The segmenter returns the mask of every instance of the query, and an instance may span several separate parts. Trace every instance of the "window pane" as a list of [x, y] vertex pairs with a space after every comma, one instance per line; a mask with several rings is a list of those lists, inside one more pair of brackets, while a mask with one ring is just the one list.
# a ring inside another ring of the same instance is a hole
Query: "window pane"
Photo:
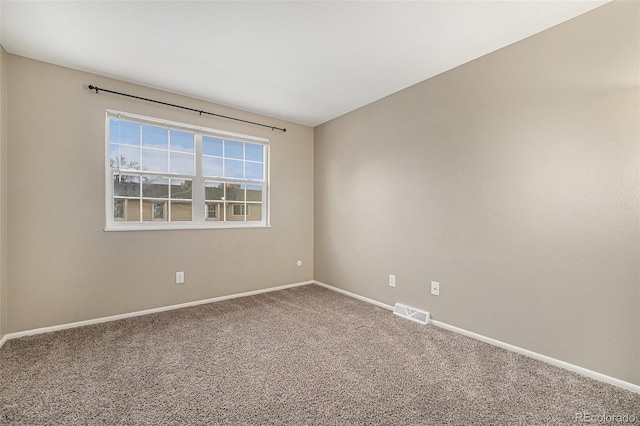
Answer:
[[129, 222], [140, 222], [140, 201], [137, 199], [128, 199], [124, 201], [126, 201], [125, 220]]
[[148, 125], [142, 125], [142, 145], [146, 147], [150, 147], [162, 149], [168, 149], [168, 129], [156, 126]]
[[170, 173], [176, 173], [190, 175], [194, 175], [194, 155], [186, 153], [170, 152]]
[[224, 177], [234, 178], [238, 178], [240, 179], [244, 178], [243, 161], [239, 160], [234, 160], [224, 159]]
[[143, 200], [143, 206], [142, 221], [168, 221], [167, 202], [165, 201], [159, 201]]
[[166, 202], [155, 202], [157, 203], [153, 203], [153, 218], [156, 219], [166, 219], [165, 211], [166, 209]]
[[205, 200], [224, 200], [224, 183], [219, 182], [205, 181]]
[[247, 160], [254, 161], [263, 162], [263, 145], [249, 143], [245, 143], [245, 159]]
[[114, 200], [113, 213], [113, 217], [115, 221], [121, 221], [125, 220], [126, 210], [126, 201], [125, 199], [121, 199], [115, 198]]
[[260, 203], [250, 203], [252, 204], [247, 204], [247, 213], [246, 220], [249, 221], [261, 221], [262, 219], [262, 204]]
[[128, 121], [111, 118], [109, 125], [110, 125], [109, 136], [110, 142], [134, 145], [140, 145], [140, 124]]
[[109, 168], [113, 169], [117, 169], [120, 168], [120, 145], [115, 144], [111, 143], [109, 147]]
[[223, 209], [224, 203], [206, 203], [205, 217], [207, 221], [222, 221], [224, 212], [223, 213]]
[[227, 212], [226, 221], [245, 221], [245, 204], [241, 203], [228, 203], [227, 206]]
[[247, 201], [262, 201], [262, 185], [258, 184], [247, 184], [246, 187], [246, 197]]
[[192, 221], [192, 202], [185, 202], [171, 201], [171, 221]]
[[175, 130], [170, 130], [170, 149], [173, 151], [194, 152], [194, 135], [193, 133]]
[[168, 173], [168, 151], [145, 148], [142, 148], [142, 170], [148, 171], [161, 172]]
[[203, 150], [203, 154], [216, 156], [223, 157], [223, 143], [222, 139], [212, 137], [208, 136], [203, 136], [202, 140]]
[[211, 157], [203, 156], [202, 160], [203, 162], [203, 176], [217, 176], [222, 177], [223, 173], [223, 160], [220, 158]]
[[140, 197], [140, 179], [138, 176], [124, 175], [114, 175], [114, 196], [119, 197]]
[[245, 201], [244, 188], [245, 184], [226, 183], [226, 201]]
[[192, 199], [192, 181], [185, 179], [171, 179], [171, 198], [184, 199]]
[[230, 140], [224, 140], [224, 157], [229, 158], [244, 159], [243, 148], [244, 143]]
[[246, 179], [250, 179], [261, 180], [263, 179], [263, 163], [258, 163], [246, 162], [245, 167]]
[[124, 199], [114, 198], [114, 208], [113, 215], [114, 221], [119, 222], [123, 222], [127, 221], [132, 222], [138, 222], [140, 219], [139, 205], [139, 200], [135, 199]]
[[142, 196], [150, 198], [168, 198], [169, 194], [169, 179], [160, 177], [144, 177], [142, 185]]
[[120, 145], [112, 144], [110, 147], [110, 167], [115, 168], [136, 170], [140, 170], [140, 152], [139, 148], [125, 145]]

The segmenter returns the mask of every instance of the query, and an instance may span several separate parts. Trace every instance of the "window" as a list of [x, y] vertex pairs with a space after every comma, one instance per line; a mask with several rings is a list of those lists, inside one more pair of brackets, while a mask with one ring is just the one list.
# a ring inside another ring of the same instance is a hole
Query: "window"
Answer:
[[115, 199], [114, 202], [114, 220], [126, 220], [126, 201], [128, 200], [122, 199]]
[[248, 205], [240, 204], [234, 204], [233, 207], [233, 216], [242, 216], [249, 215], [248, 210], [249, 212], [249, 207]]
[[153, 219], [156, 220], [164, 220], [165, 218], [165, 205], [167, 205], [163, 202], [157, 202], [153, 204]]
[[267, 226], [268, 214], [267, 204], [268, 194], [267, 168], [268, 164], [268, 140], [264, 139], [117, 112], [108, 111], [106, 129], [107, 169], [107, 230], [136, 229], [163, 229]]
[[214, 220], [218, 218], [218, 205], [209, 203], [208, 205], [207, 203], [207, 219], [212, 220]]

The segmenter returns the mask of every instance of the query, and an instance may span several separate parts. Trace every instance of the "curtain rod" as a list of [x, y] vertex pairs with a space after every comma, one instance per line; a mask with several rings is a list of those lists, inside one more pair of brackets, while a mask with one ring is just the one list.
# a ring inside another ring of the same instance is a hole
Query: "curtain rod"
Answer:
[[286, 128], [281, 128], [260, 123], [255, 122], [232, 117], [200, 110], [178, 105], [146, 98], [133, 95], [110, 90], [98, 87], [91, 84], [88, 87], [88, 89], [93, 90], [97, 93], [101, 91], [119, 95], [141, 100], [178, 108], [195, 112], [199, 113], [200, 115], [205, 114], [218, 117], [241, 122], [254, 125], [268, 128], [272, 130], [272, 131], [277, 130], [284, 132], [286, 132]]

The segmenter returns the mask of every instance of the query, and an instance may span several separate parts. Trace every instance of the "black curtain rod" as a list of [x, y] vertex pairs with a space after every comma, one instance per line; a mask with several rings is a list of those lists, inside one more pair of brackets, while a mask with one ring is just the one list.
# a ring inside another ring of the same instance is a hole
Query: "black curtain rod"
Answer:
[[195, 112], [199, 113], [200, 115], [205, 114], [218, 117], [241, 122], [254, 125], [268, 128], [272, 130], [272, 131], [277, 130], [284, 132], [286, 132], [286, 128], [281, 128], [250, 121], [241, 119], [218, 114], [196, 109], [169, 103], [146, 98], [128, 94], [110, 90], [98, 87], [90, 84], [87, 89], [93, 90], [97, 93], [101, 91], [119, 95], [141, 100], [178, 108]]

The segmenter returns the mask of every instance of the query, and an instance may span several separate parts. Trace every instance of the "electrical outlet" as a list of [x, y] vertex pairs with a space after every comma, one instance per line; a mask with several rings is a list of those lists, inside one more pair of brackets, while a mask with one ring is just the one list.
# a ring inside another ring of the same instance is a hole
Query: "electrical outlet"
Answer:
[[176, 284], [180, 284], [184, 283], [185, 279], [185, 277], [184, 272], [176, 272]]
[[439, 296], [439, 282], [436, 282], [432, 281], [431, 284], [431, 294], [437, 296]]
[[388, 283], [390, 287], [395, 287], [396, 285], [396, 276], [391, 274], [390, 273]]

